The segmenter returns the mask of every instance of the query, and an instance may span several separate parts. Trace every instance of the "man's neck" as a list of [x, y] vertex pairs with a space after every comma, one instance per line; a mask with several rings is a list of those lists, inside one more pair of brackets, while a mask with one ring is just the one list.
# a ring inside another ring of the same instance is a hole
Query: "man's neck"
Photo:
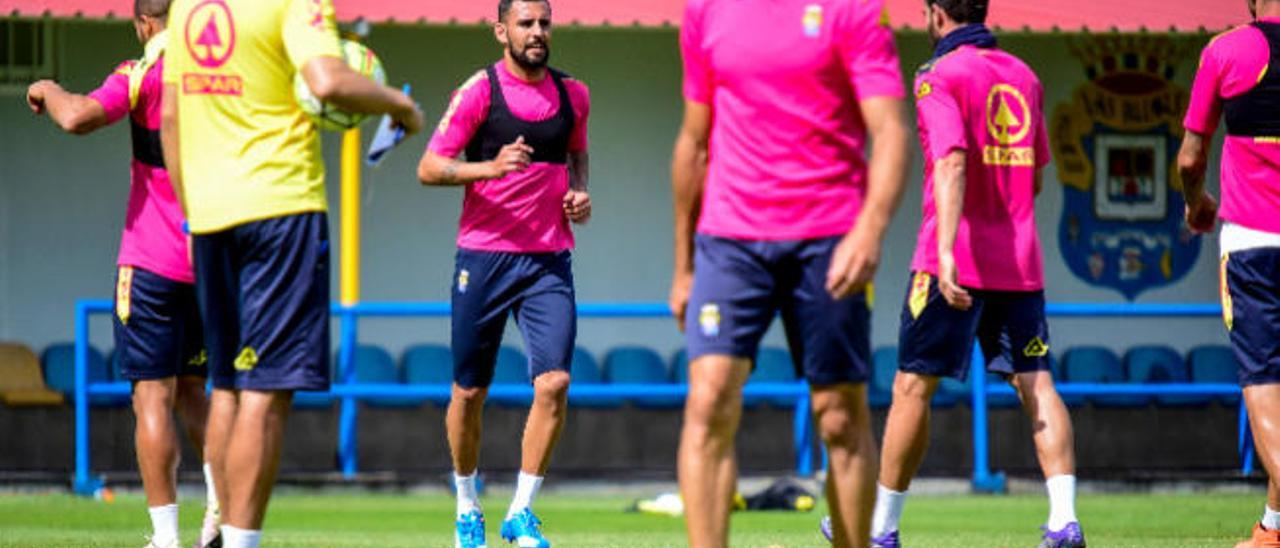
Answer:
[[1256, 18], [1260, 19], [1263, 18], [1280, 18], [1280, 1], [1270, 1], [1264, 3], [1258, 7]]
[[540, 68], [532, 69], [527, 69], [519, 64], [511, 57], [510, 53], [504, 54], [504, 65], [508, 72], [520, 80], [531, 83], [535, 83], [540, 81], [546, 76], [547, 70], [545, 66]]

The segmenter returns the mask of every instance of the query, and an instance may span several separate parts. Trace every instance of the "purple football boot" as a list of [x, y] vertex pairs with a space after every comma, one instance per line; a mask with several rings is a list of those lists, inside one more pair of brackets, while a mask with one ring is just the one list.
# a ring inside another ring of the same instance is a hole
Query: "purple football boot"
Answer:
[[1056, 531], [1050, 531], [1047, 526], [1041, 528], [1044, 532], [1043, 536], [1038, 548], [1086, 548], [1086, 542], [1081, 528], [1078, 522], [1070, 522], [1060, 530]]

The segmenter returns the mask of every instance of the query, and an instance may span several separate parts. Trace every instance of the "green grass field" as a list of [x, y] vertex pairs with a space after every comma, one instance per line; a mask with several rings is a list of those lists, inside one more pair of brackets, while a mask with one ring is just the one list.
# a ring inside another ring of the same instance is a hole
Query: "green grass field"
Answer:
[[[443, 495], [295, 494], [279, 494], [271, 504], [264, 546], [452, 547], [453, 500]], [[1262, 506], [1264, 497], [1248, 495], [1086, 495], [1079, 502], [1079, 512], [1091, 547], [1222, 547], [1244, 538]], [[137, 547], [144, 545], [149, 525], [140, 496], [122, 496], [110, 504], [60, 494], [56, 495], [0, 495], [0, 545], [4, 547], [104, 546]], [[903, 541], [913, 547], [1032, 547], [1038, 542], [1038, 527], [1047, 512], [1044, 498], [1032, 496], [982, 497], [921, 496], [910, 500], [903, 524]], [[550, 493], [535, 505], [545, 522], [545, 531], [556, 547], [668, 547], [684, 545], [682, 520], [623, 512], [629, 501], [618, 497], [570, 496]], [[825, 545], [815, 526], [822, 512], [806, 513], [739, 513], [732, 522], [732, 545], [747, 547], [792, 547]], [[184, 501], [182, 518], [185, 547], [192, 541], [202, 512], [198, 500]], [[506, 500], [485, 499], [490, 512], [489, 539], [491, 546], [504, 546], [496, 531]]]

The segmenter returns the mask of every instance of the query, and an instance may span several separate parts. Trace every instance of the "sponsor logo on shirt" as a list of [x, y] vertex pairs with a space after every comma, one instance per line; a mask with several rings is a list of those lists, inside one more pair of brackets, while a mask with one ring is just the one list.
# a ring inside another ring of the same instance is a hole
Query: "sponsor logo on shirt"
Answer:
[[218, 95], [239, 96], [243, 94], [243, 82], [240, 76], [235, 75], [190, 73], [183, 73], [183, 94], [196, 95]]
[[[186, 22], [184, 36], [187, 51], [197, 65], [205, 69], [216, 69], [223, 66], [230, 58], [235, 49], [236, 41], [235, 23], [230, 10], [224, 0], [204, 0], [192, 9]], [[182, 74], [182, 91], [188, 95], [210, 95], [239, 96], [243, 94], [243, 81], [239, 75], [211, 73], [189, 73]]]
[[802, 21], [804, 32], [807, 37], [815, 38], [820, 36], [823, 19], [823, 9], [821, 5], [817, 4], [811, 4], [806, 6]]
[[1019, 167], [1029, 167], [1035, 164], [1034, 149], [1028, 146], [1013, 146], [1024, 142], [1029, 134], [1032, 127], [1031, 109], [1023, 93], [1012, 85], [1001, 83], [993, 86], [989, 91], [986, 103], [985, 120], [989, 135], [998, 144], [983, 146], [983, 161], [985, 165]]
[[700, 328], [702, 333], [705, 337], [717, 337], [720, 332], [722, 317], [718, 305], [713, 303], [707, 303], [702, 306], [700, 310], [698, 319]]

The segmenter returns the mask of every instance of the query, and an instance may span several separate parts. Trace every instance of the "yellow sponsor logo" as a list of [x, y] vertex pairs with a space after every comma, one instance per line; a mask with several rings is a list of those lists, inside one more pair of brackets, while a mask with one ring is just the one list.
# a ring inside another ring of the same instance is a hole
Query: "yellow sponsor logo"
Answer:
[[994, 85], [990, 90], [986, 102], [986, 122], [989, 133], [1000, 145], [1011, 145], [1021, 142], [1029, 134], [1032, 124], [1030, 107], [1023, 93], [1012, 85], [1002, 83]]
[[931, 283], [931, 275], [925, 272], [919, 272], [914, 275], [908, 301], [908, 307], [913, 319], [918, 319], [928, 303], [929, 292]]
[[1023, 349], [1024, 356], [1032, 358], [1037, 358], [1046, 356], [1049, 351], [1049, 346], [1038, 336], [1032, 339]]
[[234, 368], [239, 371], [250, 371], [256, 366], [259, 360], [257, 352], [251, 347], [244, 347], [234, 362]]
[[192, 357], [188, 362], [188, 365], [199, 367], [203, 367], [207, 364], [208, 360], [207, 350], [203, 349], [196, 355]]
[[116, 292], [116, 313], [122, 324], [127, 324], [131, 314], [131, 289], [133, 273], [133, 268], [130, 266], [120, 266], [118, 272], [118, 276]]
[[992, 146], [988, 145], [983, 148], [983, 165], [994, 166], [1033, 167], [1035, 163], [1035, 157], [1034, 150], [1030, 147], [1008, 147]]
[[1220, 294], [1222, 309], [1224, 323], [1228, 331], [1233, 330], [1234, 319], [1232, 298], [1230, 293], [1227, 274], [1229, 258], [1228, 254], [1223, 254], [1220, 261], [1220, 269], [1219, 273], [1220, 283]]
[[916, 93], [917, 100], [924, 98], [932, 93], [932, 85], [927, 81], [923, 81], [920, 85]]
[[243, 93], [243, 82], [240, 76], [236, 75], [185, 73], [183, 77], [183, 93], [190, 95], [216, 95], [239, 96]]

